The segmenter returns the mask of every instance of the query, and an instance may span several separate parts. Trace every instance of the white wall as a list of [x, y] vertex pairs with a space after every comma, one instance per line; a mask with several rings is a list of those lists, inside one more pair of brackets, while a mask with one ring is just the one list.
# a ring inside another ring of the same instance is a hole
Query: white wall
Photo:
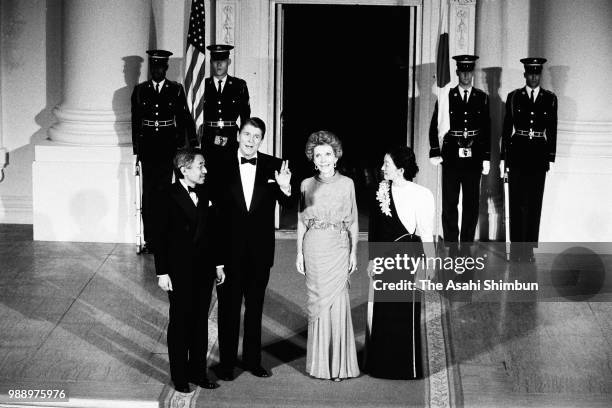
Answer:
[[54, 120], [51, 110], [61, 99], [60, 43], [60, 25], [56, 23], [60, 17], [61, 4], [59, 0], [42, 1], [38, 0], [2, 0], [0, 7], [2, 8], [1, 17], [2, 40], [0, 50], [0, 94], [2, 110], [1, 132], [4, 147], [8, 150], [9, 162], [5, 170], [5, 179], [0, 184], [0, 223], [32, 223], [32, 179], [33, 143], [46, 137], [46, 131]]
[[[1, 0], [0, 8], [0, 146], [8, 151], [8, 164], [5, 170], [5, 178], [0, 183], [0, 223], [32, 223], [32, 163], [34, 159], [34, 145], [46, 139], [48, 129], [57, 121], [51, 110], [62, 102], [62, 0]], [[152, 9], [154, 26], [150, 33], [150, 47], [170, 49], [174, 54], [168, 76], [174, 80], [182, 80], [186, 25], [191, 0], [154, 0]], [[141, 80], [145, 80], [147, 67], [145, 63]], [[107, 39], [108, 44], [122, 39]], [[207, 9], [209, 13], [211, 0], [207, 0]], [[206, 17], [210, 21], [210, 12]]]
[[[610, 45], [612, 8], [606, 0], [589, 1], [479, 0], [477, 4], [476, 42], [475, 53], [480, 56], [474, 84], [491, 94], [493, 131], [500, 133], [505, 99], [508, 92], [523, 85], [522, 68], [518, 60], [534, 52], [547, 52], [551, 60], [544, 73], [544, 85], [559, 95], [560, 142], [558, 166], [549, 174], [545, 196], [548, 206], [559, 209], [560, 202], [567, 204], [563, 214], [549, 210], [543, 217], [542, 235], [546, 238], [612, 240], [612, 217], [607, 209], [612, 208], [610, 168], [609, 156], [612, 122], [612, 105], [607, 78], [612, 52]], [[0, 183], [0, 223], [32, 223], [32, 176], [33, 144], [45, 138], [47, 130], [55, 119], [50, 111], [62, 100], [61, 0], [3, 0], [0, 4], [0, 146], [10, 151], [5, 180]], [[267, 0], [234, 0], [237, 6], [236, 47], [233, 66], [235, 74], [249, 81], [253, 114], [272, 122], [273, 99], [269, 85], [271, 76], [273, 50], [269, 50], [268, 4]], [[175, 53], [169, 73], [171, 79], [181, 79], [190, 0], [153, 0], [153, 23], [150, 35], [150, 46], [169, 49]], [[423, 36], [422, 65], [418, 70], [421, 101], [417, 121], [418, 136], [417, 151], [422, 169], [420, 181], [431, 187], [435, 182], [435, 174], [424, 159], [428, 149], [425, 141], [434, 101], [430, 89], [434, 82], [436, 36]], [[481, 238], [501, 238], [500, 232], [492, 226], [500, 221], [502, 198], [495, 168], [485, 184], [481, 206]], [[438, 11], [436, 1], [424, 1], [423, 30], [436, 32]], [[206, 0], [208, 42], [214, 42], [216, 5], [227, 0]], [[570, 228], [558, 228], [569, 212], [573, 213]], [[567, 14], [573, 17], [561, 25], [554, 23]], [[563, 181], [571, 178], [574, 188], [567, 189]], [[493, 145], [494, 165], [498, 158]], [[558, 39], [551, 50], [550, 40]], [[584, 214], [583, 218], [576, 218], [575, 213]], [[586, 137], [589, 145], [580, 142]], [[580, 163], [574, 159], [581, 154]]]
[[[477, 4], [478, 15], [476, 52], [480, 58], [475, 77], [475, 85], [491, 95], [492, 134], [500, 138], [506, 97], [511, 90], [524, 86], [523, 67], [519, 60], [527, 56], [542, 56], [548, 59], [543, 71], [542, 86], [557, 93], [559, 103], [558, 114], [557, 157], [552, 169], [547, 175], [539, 240], [548, 242], [561, 241], [612, 241], [612, 132], [612, 86], [609, 80], [609, 68], [612, 64], [612, 3], [606, 0], [480, 0]], [[489, 199], [481, 201], [481, 238], [503, 239], [501, 219], [503, 212], [503, 198], [498, 171], [495, 167], [482, 192]], [[498, 146], [493, 144], [493, 164], [499, 163]]]

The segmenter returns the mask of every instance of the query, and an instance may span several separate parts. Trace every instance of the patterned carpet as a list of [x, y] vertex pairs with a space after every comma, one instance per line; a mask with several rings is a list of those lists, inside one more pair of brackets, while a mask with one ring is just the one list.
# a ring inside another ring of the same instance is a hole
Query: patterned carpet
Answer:
[[[445, 327], [445, 306], [442, 298], [436, 293], [427, 293], [425, 300], [425, 317], [422, 323], [426, 339], [424, 346], [428, 354], [426, 379], [419, 381], [399, 381], [375, 379], [363, 374], [358, 378], [338, 383], [310, 378], [304, 372], [306, 348], [306, 319], [304, 308], [306, 300], [303, 278], [293, 270], [295, 240], [278, 240], [277, 245], [277, 255], [268, 290], [264, 312], [264, 366], [271, 367], [274, 374], [272, 378], [263, 380], [254, 377], [247, 373], [239, 373], [238, 378], [232, 383], [219, 382], [223, 386], [214, 392], [198, 389], [192, 394], [187, 395], [174, 392], [171, 387], [165, 387], [160, 399], [166, 407], [188, 407], [205, 406], [234, 407], [238, 406], [295, 407], [341, 407], [345, 406], [362, 407], [454, 407], [452, 369], [447, 368], [447, 358], [448, 346], [444, 339]], [[367, 303], [368, 279], [362, 266], [360, 275], [354, 276], [351, 283], [351, 301], [358, 348], [362, 350], [365, 339], [365, 327], [367, 316]], [[217, 312], [216, 304], [212, 305], [209, 320], [209, 357], [212, 365], [218, 359], [218, 348], [215, 340]], [[366, 265], [366, 243], [359, 243], [360, 265]]]

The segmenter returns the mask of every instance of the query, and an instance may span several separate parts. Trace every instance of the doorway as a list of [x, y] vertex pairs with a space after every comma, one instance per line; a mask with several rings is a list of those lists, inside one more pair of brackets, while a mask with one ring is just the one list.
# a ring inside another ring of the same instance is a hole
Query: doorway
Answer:
[[[282, 57], [281, 128], [281, 157], [289, 160], [293, 173], [292, 188], [297, 192], [303, 179], [314, 175], [313, 165], [305, 158], [304, 149], [307, 138], [313, 131], [330, 130], [342, 140], [344, 154], [338, 165], [341, 172], [352, 178], [355, 184], [361, 231], [366, 231], [370, 200], [379, 180], [384, 150], [391, 145], [412, 145], [414, 116], [410, 110], [413, 86], [409, 85], [411, 64], [414, 59], [414, 7], [396, 6], [282, 4], [282, 49], [277, 57]], [[296, 229], [297, 208], [282, 208], [280, 215], [280, 229]]]

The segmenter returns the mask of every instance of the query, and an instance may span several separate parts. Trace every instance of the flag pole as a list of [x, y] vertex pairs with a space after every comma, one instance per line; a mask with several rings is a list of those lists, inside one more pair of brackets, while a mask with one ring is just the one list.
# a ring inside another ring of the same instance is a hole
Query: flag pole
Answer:
[[[440, 15], [438, 31], [439, 35], [436, 63], [437, 118], [438, 146], [441, 154], [441, 148], [443, 144], [443, 139], [450, 129], [450, 122], [449, 103], [448, 98], [450, 87], [449, 37], [448, 28], [448, 0], [440, 0]], [[441, 183], [442, 176], [440, 169], [441, 164], [437, 163], [436, 169], [436, 247], [439, 248], [438, 244], [441, 240]]]

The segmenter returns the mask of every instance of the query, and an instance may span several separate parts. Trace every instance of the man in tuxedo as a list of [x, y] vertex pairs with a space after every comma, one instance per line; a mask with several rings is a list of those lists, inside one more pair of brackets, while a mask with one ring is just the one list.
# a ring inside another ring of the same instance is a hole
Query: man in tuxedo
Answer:
[[516, 261], [535, 262], [533, 248], [538, 240], [541, 211], [546, 174], [556, 157], [557, 120], [557, 97], [553, 92], [539, 87], [543, 65], [548, 60], [544, 58], [533, 57], [520, 59], [524, 66], [525, 86], [509, 93], [507, 97], [502, 137], [500, 172], [502, 177], [507, 170], [509, 184], [510, 240], [514, 243], [525, 243], [513, 248], [511, 258]]
[[174, 155], [178, 147], [183, 147], [187, 142], [191, 147], [197, 144], [196, 138], [195, 125], [187, 107], [187, 102], [184, 90], [181, 84], [166, 78], [169, 58], [173, 53], [163, 50], [148, 50], [151, 79], [137, 85], [134, 89], [131, 97], [132, 133], [133, 151], [142, 164], [143, 185], [142, 200], [142, 214], [144, 230], [144, 237], [146, 244], [142, 252], [149, 253], [153, 252], [155, 244], [153, 237], [153, 198], [158, 190], [172, 183], [172, 163]]
[[223, 258], [217, 269], [218, 273], [225, 272], [227, 279], [224, 285], [218, 288], [219, 304], [219, 332], [220, 364], [218, 368], [219, 378], [225, 381], [233, 381], [237, 358], [242, 300], [244, 297], [245, 309], [242, 361], [245, 369], [259, 377], [268, 377], [272, 374], [261, 365], [261, 332], [264, 297], [274, 257], [275, 237], [275, 208], [277, 200], [280, 204], [288, 204], [291, 198], [290, 173], [288, 163], [258, 151], [265, 134], [265, 124], [260, 118], [249, 118], [242, 123], [238, 136], [238, 149], [228, 153], [211, 172], [211, 180], [214, 180], [215, 198], [220, 209], [224, 243]]
[[[458, 242], [461, 242], [461, 255], [470, 256], [470, 245], [474, 240], [479, 212], [480, 182], [481, 174], [488, 175], [490, 168], [490, 128], [489, 97], [485, 92], [472, 86], [474, 68], [478, 56], [470, 55], [453, 56], [457, 64], [458, 86], [449, 90], [449, 105], [450, 129], [443, 138], [441, 147], [438, 132], [438, 105], [436, 104], [430, 127], [429, 137], [430, 141], [430, 162], [435, 165], [442, 165], [442, 222], [444, 238], [449, 247], [449, 256], [458, 256]], [[460, 189], [463, 195], [462, 206], [461, 233], [459, 233], [458, 208]]]
[[[216, 217], [213, 207], [209, 207], [209, 193], [207, 186], [203, 185], [207, 171], [202, 153], [194, 149], [182, 149], [176, 152], [173, 163], [180, 177], [177, 181], [160, 192], [154, 209], [156, 248], [154, 256], [158, 285], [168, 293], [170, 303], [167, 339], [171, 378], [176, 390], [180, 392], [189, 392], [189, 381], [203, 388], [213, 389], [219, 385], [208, 380], [206, 361], [208, 341], [208, 313], [213, 283], [215, 279], [215, 250], [212, 239], [215, 229], [214, 224]], [[224, 280], [223, 270], [216, 272], [217, 284], [222, 284]]]

